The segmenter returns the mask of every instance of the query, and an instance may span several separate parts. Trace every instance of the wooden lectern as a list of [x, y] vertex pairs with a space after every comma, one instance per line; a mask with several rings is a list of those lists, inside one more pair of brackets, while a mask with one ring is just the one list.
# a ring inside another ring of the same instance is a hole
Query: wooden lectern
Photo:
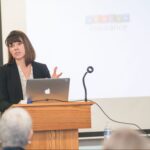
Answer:
[[12, 106], [15, 107], [22, 107], [28, 111], [32, 117], [33, 121], [33, 128], [34, 132], [31, 144], [27, 145], [26, 149], [34, 150], [59, 149], [67, 149], [65, 150], [72, 149], [77, 149], [79, 148], [78, 139], [78, 129], [81, 128], [91, 128], [91, 106], [94, 102], [57, 102], [53, 103], [43, 103], [23, 104], [17, 104]]

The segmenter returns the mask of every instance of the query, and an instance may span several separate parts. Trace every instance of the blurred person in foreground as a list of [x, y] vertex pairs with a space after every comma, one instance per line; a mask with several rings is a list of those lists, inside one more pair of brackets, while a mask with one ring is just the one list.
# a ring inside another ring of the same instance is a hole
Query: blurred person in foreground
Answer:
[[33, 133], [32, 126], [32, 120], [30, 115], [25, 109], [21, 108], [17, 107], [19, 108], [10, 108], [5, 111], [2, 115], [0, 119], [0, 138], [2, 149], [3, 150], [25, 150], [25, 147], [26, 145], [31, 143], [31, 140], [30, 142]]
[[139, 150], [150, 149], [150, 141], [139, 132], [132, 129], [125, 128], [122, 128], [118, 129], [116, 131], [112, 132], [112, 134], [109, 139], [105, 141], [103, 147], [104, 145], [103, 149], [106, 150], [127, 150], [125, 149], [132, 150]]

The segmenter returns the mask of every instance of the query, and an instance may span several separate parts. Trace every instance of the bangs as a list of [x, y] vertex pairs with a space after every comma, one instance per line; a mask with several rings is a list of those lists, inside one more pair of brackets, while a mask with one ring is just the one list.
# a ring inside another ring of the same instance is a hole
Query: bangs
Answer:
[[20, 36], [18, 35], [11, 35], [13, 36], [9, 36], [6, 40], [6, 42], [5, 42], [7, 46], [9, 46], [13, 44], [15, 42], [22, 42], [22, 40]]

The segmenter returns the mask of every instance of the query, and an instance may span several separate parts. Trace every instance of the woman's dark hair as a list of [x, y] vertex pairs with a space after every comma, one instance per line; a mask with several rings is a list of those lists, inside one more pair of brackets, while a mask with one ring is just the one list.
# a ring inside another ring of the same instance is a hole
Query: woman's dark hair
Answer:
[[[13, 31], [11, 31], [5, 41], [5, 43], [9, 50], [9, 46], [13, 44], [15, 42], [22, 42], [24, 44], [25, 50], [25, 62], [26, 66], [27, 66], [32, 63], [35, 59], [35, 51], [29, 39], [26, 35], [26, 34], [21, 31], [15, 30]], [[9, 52], [8, 56], [9, 54], [8, 64], [10, 64], [14, 62], [14, 59], [9, 51], [7, 52]]]

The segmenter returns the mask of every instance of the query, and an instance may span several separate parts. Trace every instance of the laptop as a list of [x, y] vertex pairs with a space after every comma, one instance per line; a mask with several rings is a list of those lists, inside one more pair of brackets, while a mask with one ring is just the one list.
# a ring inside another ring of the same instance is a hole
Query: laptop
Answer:
[[50, 100], [63, 101], [68, 101], [69, 89], [70, 82], [70, 78], [59, 78], [55, 79], [49, 78], [44, 78], [42, 79], [31, 79], [27, 80], [26, 90], [28, 99], [29, 100], [33, 101], [31, 102], [38, 101], [46, 101]]

